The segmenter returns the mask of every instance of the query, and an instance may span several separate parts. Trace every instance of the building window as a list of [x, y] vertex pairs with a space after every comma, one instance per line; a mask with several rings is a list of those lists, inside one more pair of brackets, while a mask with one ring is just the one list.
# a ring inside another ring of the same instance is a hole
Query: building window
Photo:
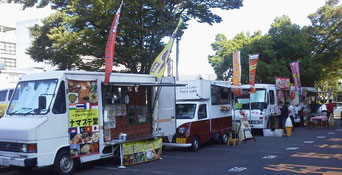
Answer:
[[0, 64], [2, 64], [7, 68], [16, 68], [16, 59], [10, 58], [1, 58], [0, 60]]
[[16, 55], [16, 44], [14, 43], [4, 42], [0, 42], [0, 54], [3, 54]]

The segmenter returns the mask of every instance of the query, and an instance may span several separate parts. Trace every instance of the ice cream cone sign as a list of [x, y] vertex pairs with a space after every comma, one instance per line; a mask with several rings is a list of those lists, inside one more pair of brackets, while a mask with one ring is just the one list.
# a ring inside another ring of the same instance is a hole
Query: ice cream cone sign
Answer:
[[291, 136], [292, 132], [292, 129], [293, 125], [291, 120], [290, 117], [287, 117], [285, 125], [287, 136]]

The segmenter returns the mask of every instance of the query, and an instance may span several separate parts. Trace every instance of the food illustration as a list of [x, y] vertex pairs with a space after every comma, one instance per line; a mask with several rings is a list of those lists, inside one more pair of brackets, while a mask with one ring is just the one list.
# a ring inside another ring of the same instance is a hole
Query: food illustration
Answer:
[[78, 144], [82, 142], [82, 135], [80, 134], [76, 134], [71, 140], [70, 144], [73, 145], [74, 144]]
[[98, 142], [99, 138], [99, 132], [95, 132], [94, 134], [93, 132], [92, 139], [91, 137], [92, 142]]
[[79, 94], [75, 93], [70, 93], [68, 97], [68, 99], [70, 103], [77, 103], [78, 102], [78, 98], [77, 95]]
[[149, 161], [150, 160], [154, 159], [155, 155], [154, 151], [150, 150], [146, 152], [146, 157]]
[[99, 148], [99, 144], [97, 143], [92, 143], [90, 147], [91, 152], [94, 152], [92, 153], [98, 152]]
[[80, 151], [80, 152], [84, 154], [84, 153], [88, 153], [90, 150], [90, 144], [86, 144], [84, 145], [83, 145]]
[[89, 96], [89, 101], [92, 103], [97, 103], [98, 101], [98, 97], [97, 93], [90, 93]]

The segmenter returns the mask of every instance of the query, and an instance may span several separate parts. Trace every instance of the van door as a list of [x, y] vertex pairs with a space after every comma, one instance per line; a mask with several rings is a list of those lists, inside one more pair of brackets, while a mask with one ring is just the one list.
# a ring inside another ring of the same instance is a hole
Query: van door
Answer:
[[[198, 120], [196, 126], [195, 124], [196, 129], [194, 128], [195, 131], [198, 132], [200, 139], [201, 142], [205, 142], [207, 141], [211, 138], [210, 125], [211, 119], [209, 119], [207, 104], [200, 104], [198, 107], [198, 113], [197, 111]], [[193, 129], [192, 127], [191, 129]]]
[[[175, 134], [176, 130], [175, 109], [176, 100], [175, 87], [173, 86], [164, 86], [160, 87], [157, 88], [160, 88], [160, 92], [158, 100], [158, 115], [154, 117], [156, 126], [155, 127], [154, 132], [158, 133], [162, 133], [165, 136], [172, 136]], [[165, 77], [162, 79], [162, 83], [170, 83], [174, 84], [176, 82], [175, 81], [174, 77]]]

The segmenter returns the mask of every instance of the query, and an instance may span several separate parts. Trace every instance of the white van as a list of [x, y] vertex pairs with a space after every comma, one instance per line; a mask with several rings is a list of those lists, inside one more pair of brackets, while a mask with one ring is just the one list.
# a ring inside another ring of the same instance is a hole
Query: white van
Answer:
[[0, 90], [0, 104], [9, 104], [10, 100], [10, 98], [11, 98], [14, 91], [14, 88], [6, 88], [8, 89], [4, 89]]
[[[117, 150], [121, 150], [121, 165], [132, 164], [160, 158], [162, 141], [162, 136], [175, 135], [175, 97], [174, 78], [170, 77], [161, 83], [154, 77], [149, 75], [116, 73], [112, 73], [108, 85], [104, 84], [105, 72], [63, 71], [53, 71], [25, 75], [21, 77], [15, 90], [19, 98], [11, 98], [10, 107], [0, 121], [0, 166], [13, 166], [29, 168], [37, 167], [52, 166], [55, 174], [72, 174], [77, 164], [105, 158], [112, 157]], [[154, 97], [159, 86], [164, 86], [158, 98]], [[141, 144], [138, 149], [130, 149], [133, 144]], [[140, 156], [152, 151], [154, 156]], [[125, 143], [127, 148], [124, 153], [120, 147], [125, 147]], [[171, 83], [163, 83], [167, 81]]]

